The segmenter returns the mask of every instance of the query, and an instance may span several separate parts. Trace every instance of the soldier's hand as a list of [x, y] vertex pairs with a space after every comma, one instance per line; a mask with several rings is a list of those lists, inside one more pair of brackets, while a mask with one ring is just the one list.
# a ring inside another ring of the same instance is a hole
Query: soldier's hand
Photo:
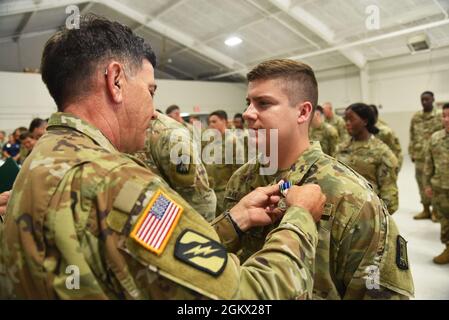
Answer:
[[231, 217], [237, 224], [242, 231], [246, 231], [252, 227], [269, 225], [279, 219], [283, 214], [280, 210], [275, 210], [276, 206], [280, 199], [279, 185], [271, 185], [273, 186], [260, 187], [245, 196], [230, 210]]
[[432, 188], [429, 186], [425, 188], [424, 191], [425, 195], [430, 198], [432, 198], [433, 194]]
[[3, 216], [6, 212], [6, 208], [10, 195], [10, 191], [7, 191], [0, 194], [0, 216]]
[[296, 206], [304, 208], [310, 212], [315, 222], [319, 221], [324, 210], [324, 206], [326, 201], [326, 196], [322, 192], [320, 186], [316, 184], [308, 184], [301, 186], [292, 186], [288, 191], [286, 198], [286, 202], [288, 206]]

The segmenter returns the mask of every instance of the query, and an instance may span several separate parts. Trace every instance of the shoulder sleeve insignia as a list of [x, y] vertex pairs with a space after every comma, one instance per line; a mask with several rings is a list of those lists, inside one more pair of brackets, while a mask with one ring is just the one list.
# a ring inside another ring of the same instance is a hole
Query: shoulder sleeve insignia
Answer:
[[139, 219], [131, 232], [130, 237], [132, 238], [147, 249], [159, 255], [163, 252], [178, 222], [183, 210], [181, 206], [169, 198], [162, 190], [158, 190], [153, 196], [149, 203], [143, 211]]
[[404, 270], [408, 270], [409, 268], [408, 258], [407, 249], [407, 242], [404, 238], [399, 235], [397, 237], [396, 259], [396, 263], [399, 269]]
[[205, 272], [216, 277], [223, 272], [227, 263], [227, 250], [218, 242], [202, 235], [190, 229], [186, 229], [178, 238], [175, 245], [175, 257], [183, 262], [192, 266], [197, 269]]

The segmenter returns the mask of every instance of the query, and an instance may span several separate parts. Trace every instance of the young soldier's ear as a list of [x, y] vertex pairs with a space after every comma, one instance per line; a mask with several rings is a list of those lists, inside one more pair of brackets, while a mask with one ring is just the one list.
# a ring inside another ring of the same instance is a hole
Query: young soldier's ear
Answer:
[[310, 122], [309, 121], [313, 116], [313, 108], [312, 104], [308, 101], [302, 102], [304, 103], [299, 104], [298, 111], [298, 118], [297, 120], [298, 124], [306, 123]]

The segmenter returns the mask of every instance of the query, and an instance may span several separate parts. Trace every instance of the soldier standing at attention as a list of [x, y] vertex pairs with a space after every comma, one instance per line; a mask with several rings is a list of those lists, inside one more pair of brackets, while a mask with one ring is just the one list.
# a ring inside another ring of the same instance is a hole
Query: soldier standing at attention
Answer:
[[[203, 154], [208, 143], [209, 147], [214, 146], [219, 147], [211, 152], [209, 162], [213, 159], [213, 163], [206, 163], [206, 168], [210, 184], [214, 189], [217, 199], [217, 215], [221, 214], [223, 210], [224, 193], [226, 188], [226, 185], [232, 175], [245, 161], [245, 149], [241, 147], [240, 151], [241, 161], [237, 161], [239, 155], [235, 136], [230, 130], [226, 135], [227, 123], [227, 113], [222, 110], [218, 110], [211, 113], [208, 119], [209, 129], [213, 129], [217, 132], [212, 142], [207, 141], [203, 141], [205, 148], [203, 148]], [[226, 154], [226, 144], [230, 149], [227, 150], [232, 152], [232, 157], [227, 159]], [[220, 150], [221, 154], [217, 155], [215, 153], [216, 150]], [[232, 163], [226, 163], [228, 160], [232, 160]], [[244, 143], [244, 140], [240, 142]]]
[[181, 114], [179, 106], [175, 105], [170, 105], [166, 110], [166, 115], [173, 119], [177, 121], [185, 127], [186, 127], [192, 134], [193, 130], [192, 124], [185, 122], [183, 118], [182, 119]]
[[397, 136], [394, 132], [386, 123], [386, 122], [379, 118], [378, 110], [375, 105], [369, 105], [374, 113], [376, 121], [375, 126], [380, 130], [375, 136], [383, 142], [392, 150], [396, 157], [398, 161], [398, 173], [402, 165], [403, 160], [402, 149], [399, 140]]
[[313, 118], [311, 122], [310, 135], [310, 141], [319, 141], [323, 152], [328, 155], [334, 157], [335, 153], [338, 142], [338, 133], [336, 129], [332, 125], [325, 123], [323, 117], [324, 117], [323, 108], [318, 105], [314, 113]]
[[398, 210], [398, 196], [397, 179], [398, 163], [396, 157], [387, 145], [375, 137], [379, 130], [375, 126], [375, 116], [371, 109], [368, 105], [361, 103], [356, 103], [351, 105], [346, 109], [345, 114], [346, 127], [351, 139], [344, 142], [338, 146], [336, 158], [349, 166], [363, 176], [373, 186], [374, 190], [387, 206], [389, 213], [392, 214]]
[[[262, 162], [248, 162], [235, 172], [227, 185], [225, 197], [225, 208], [230, 208], [246, 195], [258, 187], [273, 184], [283, 180], [295, 185], [311, 183], [318, 184], [326, 195], [327, 201], [322, 218], [319, 223], [319, 241], [316, 256], [314, 294], [315, 299], [406, 299], [414, 294], [413, 283], [407, 257], [406, 241], [400, 236], [397, 226], [382, 202], [365, 179], [348, 167], [323, 153], [318, 143], [309, 144], [309, 126], [318, 98], [317, 84], [313, 70], [307, 65], [295, 61], [282, 59], [263, 62], [248, 73], [247, 109], [243, 115], [251, 130], [277, 130], [278, 171], [270, 176], [261, 174]], [[264, 240], [271, 227], [253, 229], [243, 234], [240, 238], [230, 232], [220, 234], [223, 243], [227, 245], [228, 249], [238, 253], [243, 262], [263, 246]], [[255, 140], [264, 139], [263, 134], [257, 134]], [[282, 200], [277, 209], [284, 209]], [[266, 140], [267, 145], [277, 142]], [[371, 278], [375, 284], [369, 283]]]
[[[311, 297], [315, 250], [318, 239], [315, 222], [320, 219], [325, 199], [318, 186], [310, 185], [289, 190], [286, 200], [288, 208], [279, 225], [268, 237], [262, 251], [241, 266], [234, 255], [227, 253], [214, 229], [180, 196], [165, 183], [163, 179], [144, 167], [142, 162], [123, 153], [133, 153], [144, 148], [145, 135], [154, 111], [153, 102], [156, 86], [154, 78], [155, 56], [150, 47], [128, 27], [93, 15], [81, 16], [79, 29], [63, 29], [52, 36], [45, 45], [41, 63], [42, 77], [59, 110], [50, 117], [47, 133], [36, 143], [35, 150], [25, 161], [12, 190], [4, 221], [0, 226], [0, 298], [37, 299], [228, 299], [287, 299]], [[252, 227], [270, 224], [281, 215], [271, 208], [279, 201], [279, 186], [271, 186], [257, 189], [229, 210], [217, 230], [228, 227], [242, 233]]]
[[446, 247], [444, 251], [433, 259], [434, 263], [439, 264], [449, 264], [449, 104], [443, 105], [443, 123], [444, 129], [436, 132], [432, 135], [426, 153], [423, 182], [426, 194], [432, 201], [433, 208], [436, 209], [441, 227], [441, 241]]
[[339, 137], [339, 143], [340, 143], [349, 138], [349, 137], [346, 130], [345, 123], [345, 122], [342, 117], [338, 116], [333, 110], [333, 105], [329, 102], [327, 102], [322, 105], [326, 123], [330, 124], [331, 125], [337, 130]]
[[[434, 101], [434, 96], [433, 92], [427, 91], [421, 94], [421, 103], [424, 110], [416, 112], [412, 118], [410, 126], [410, 141], [408, 150], [412, 161], [415, 165], [415, 177], [418, 184], [423, 210], [422, 212], [414, 216], [414, 219], [427, 219], [431, 218], [430, 206], [431, 202], [430, 198], [425, 194], [423, 180], [424, 173], [425, 151], [426, 146], [430, 139], [433, 133], [442, 129], [441, 118], [440, 114], [433, 105]], [[436, 214], [436, 212], [432, 212], [432, 216]]]
[[[135, 155], [144, 162], [156, 173], [160, 176], [192, 206], [197, 211], [210, 223], [215, 217], [217, 200], [213, 189], [209, 186], [208, 177], [205, 167], [201, 160], [201, 156], [199, 152], [199, 147], [195, 141], [190, 131], [179, 122], [166, 115], [155, 112], [155, 115], [151, 121], [150, 129], [147, 130], [147, 137], [144, 150]], [[178, 150], [176, 159], [171, 159], [171, 151], [175, 148]], [[178, 160], [177, 164], [173, 160]]]

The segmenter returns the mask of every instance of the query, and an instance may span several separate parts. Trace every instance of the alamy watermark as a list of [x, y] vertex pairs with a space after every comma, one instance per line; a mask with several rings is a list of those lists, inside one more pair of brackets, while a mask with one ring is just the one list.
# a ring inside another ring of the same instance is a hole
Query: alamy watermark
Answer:
[[248, 162], [252, 164], [258, 162], [261, 164], [259, 172], [262, 175], [271, 175], [277, 172], [278, 168], [278, 129], [272, 129], [269, 130], [263, 129], [256, 130], [226, 129], [223, 136], [217, 129], [207, 129], [202, 131], [200, 126], [194, 126], [193, 133], [189, 133], [187, 129], [181, 128], [172, 131], [170, 138], [170, 161], [176, 165], [182, 163], [187, 165], [191, 163], [198, 164], [202, 162], [207, 165], [236, 164], [243, 164]]
[[65, 11], [68, 16], [65, 21], [65, 24], [66, 28], [70, 30], [75, 29], [79, 29], [80, 27], [80, 11], [78, 6], [74, 5], [70, 5], [66, 7]]

